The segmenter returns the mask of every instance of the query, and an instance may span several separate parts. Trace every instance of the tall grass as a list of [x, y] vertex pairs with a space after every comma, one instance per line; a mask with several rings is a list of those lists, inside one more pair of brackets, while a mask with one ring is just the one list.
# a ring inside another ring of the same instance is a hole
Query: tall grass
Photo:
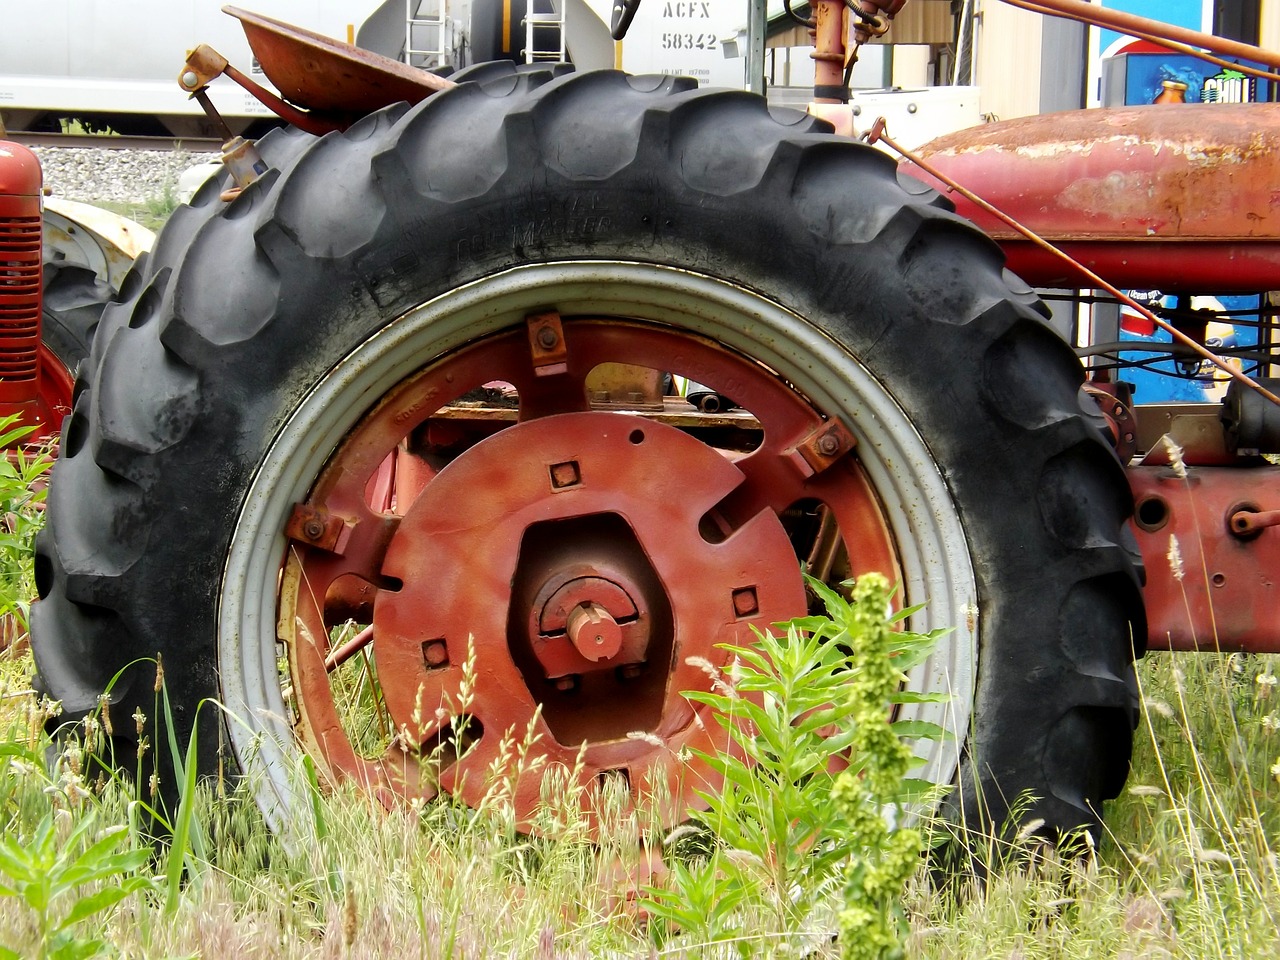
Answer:
[[1278, 658], [1190, 654], [1151, 654], [1138, 666], [1144, 701], [1133, 766], [1126, 792], [1107, 809], [1107, 832], [1099, 849], [1084, 858], [1064, 861], [1030, 842], [986, 886], [958, 899], [937, 896], [923, 873], [909, 896], [916, 923], [912, 944], [921, 956], [944, 958], [975, 957], [1060, 958], [1130, 957], [1253, 958], [1280, 956], [1280, 776], [1272, 769], [1280, 755], [1280, 737], [1272, 726], [1279, 704], [1255, 678], [1274, 674]]
[[[693, 873], [709, 849], [749, 865], [730, 838], [750, 827], [744, 819], [727, 825], [728, 805], [712, 808], [711, 831], [669, 845], [685, 854], [662, 861], [656, 847], [639, 844], [640, 824], [620, 802], [599, 820], [607, 826], [595, 839], [573, 823], [554, 840], [515, 832], [497, 789], [494, 802], [476, 811], [445, 802], [389, 810], [352, 788], [324, 784], [312, 766], [298, 764], [299, 790], [313, 801], [290, 839], [271, 834], [253, 804], [251, 783], [222, 794], [213, 786], [187, 787], [182, 802], [191, 839], [173, 856], [144, 837], [146, 785], [89, 778], [75, 746], [51, 743], [44, 726], [52, 708], [30, 694], [30, 656], [18, 644], [0, 657], [0, 957], [370, 957], [834, 956], [849, 950], [829, 935], [844, 899], [843, 881], [795, 856], [807, 842], [821, 858], [840, 834], [762, 849], [790, 871], [781, 881], [715, 888], [726, 874], [701, 873], [712, 892], [705, 909], [728, 911], [739, 936], [711, 944], [690, 935], [697, 923], [672, 926], [636, 894], [641, 886], [681, 892], [667, 871]], [[1153, 654], [1141, 664], [1142, 718], [1128, 791], [1107, 810], [1108, 833], [1086, 856], [1065, 859], [1030, 835], [1016, 842], [989, 878], [940, 886], [924, 866], [913, 872], [901, 902], [907, 956], [1029, 958], [1113, 957], [1246, 958], [1280, 956], [1280, 692], [1271, 681], [1280, 666], [1276, 657]], [[40, 522], [38, 472], [29, 460], [0, 474], [0, 496], [11, 516], [0, 544], [0, 589], [21, 630], [29, 584], [29, 537]], [[810, 935], [796, 938], [786, 927], [798, 914]], [[699, 890], [690, 884], [679, 895], [696, 906]], [[804, 789], [816, 771], [808, 768], [793, 785]], [[795, 824], [776, 821], [785, 844]]]

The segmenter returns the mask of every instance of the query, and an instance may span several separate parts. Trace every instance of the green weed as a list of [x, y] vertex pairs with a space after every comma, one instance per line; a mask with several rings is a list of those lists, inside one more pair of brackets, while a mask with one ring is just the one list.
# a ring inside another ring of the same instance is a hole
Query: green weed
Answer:
[[33, 426], [20, 424], [20, 418], [15, 415], [0, 419], [0, 449], [9, 455], [0, 455], [0, 650], [25, 634], [30, 600], [35, 591], [30, 559], [34, 535], [43, 524], [44, 480], [52, 462], [47, 445], [29, 448], [19, 442], [32, 433]]
[[902, 825], [920, 788], [905, 775], [917, 763], [908, 740], [944, 737], [942, 729], [922, 723], [892, 723], [890, 709], [906, 695], [900, 692], [904, 672], [924, 660], [938, 637], [894, 631], [893, 624], [913, 611], [888, 620], [890, 589], [882, 577], [870, 574], [853, 586], [851, 601], [812, 578], [808, 583], [823, 601], [828, 615], [793, 619], [777, 635], [757, 632], [752, 646], [724, 646], [733, 661], [728, 673], [705, 663], [714, 683], [711, 692], [687, 692], [688, 699], [711, 706], [715, 720], [728, 732], [731, 748], [714, 756], [699, 754], [724, 781], [723, 787], [698, 793], [706, 809], [689, 813], [713, 838], [709, 856], [675, 864], [667, 885], [649, 887], [645, 907], [657, 920], [652, 930], [658, 942], [692, 946], [722, 943], [746, 954], [830, 940], [838, 914], [844, 956], [877, 959], [900, 950], [906, 922], [899, 905], [903, 886], [918, 866], [924, 839], [918, 831]]
[[[100, 938], [82, 938], [76, 935], [78, 925], [152, 885], [151, 879], [142, 872], [148, 863], [150, 852], [132, 843], [128, 829], [121, 825], [109, 826], [95, 836], [97, 818], [92, 810], [82, 814], [68, 829], [59, 829], [59, 819], [47, 812], [25, 842], [12, 835], [0, 839], [0, 896], [19, 898], [30, 911], [36, 924], [37, 956], [43, 960], [76, 960], [101, 952], [107, 944]], [[20, 958], [20, 953], [7, 947], [0, 947], [0, 958]]]

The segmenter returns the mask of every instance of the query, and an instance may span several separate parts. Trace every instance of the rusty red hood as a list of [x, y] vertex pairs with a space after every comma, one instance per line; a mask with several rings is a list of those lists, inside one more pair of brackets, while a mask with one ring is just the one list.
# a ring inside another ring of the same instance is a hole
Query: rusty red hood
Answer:
[[[918, 152], [937, 168], [1067, 251], [1120, 286], [1202, 290], [1209, 293], [1280, 288], [1280, 104], [1167, 105], [1074, 111], [993, 123], [948, 135], [923, 146]], [[1069, 272], [997, 220], [953, 193], [959, 211], [974, 220], [1002, 244], [1014, 270], [1038, 286], [1075, 283]], [[908, 161], [902, 168], [942, 189], [947, 189]]]

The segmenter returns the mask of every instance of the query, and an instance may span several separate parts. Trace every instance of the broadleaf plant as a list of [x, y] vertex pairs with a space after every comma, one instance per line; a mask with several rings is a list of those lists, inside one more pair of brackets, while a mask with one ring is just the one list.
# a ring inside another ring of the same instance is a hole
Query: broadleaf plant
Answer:
[[727, 732], [732, 748], [713, 756], [698, 754], [724, 780], [723, 787], [698, 793], [706, 810], [690, 810], [689, 817], [712, 835], [711, 853], [676, 863], [665, 883], [647, 888], [645, 903], [655, 940], [696, 948], [718, 943], [738, 954], [802, 952], [831, 937], [838, 918], [842, 953], [852, 958], [884, 958], [899, 952], [904, 931], [899, 902], [903, 886], [918, 864], [924, 841], [918, 830], [901, 826], [904, 807], [936, 801], [938, 788], [906, 776], [917, 763], [909, 741], [947, 736], [939, 726], [919, 721], [892, 721], [894, 704], [944, 699], [901, 692], [905, 671], [925, 660], [943, 630], [921, 635], [897, 628], [915, 609], [890, 614], [891, 588], [883, 576], [869, 574], [845, 586], [850, 598], [811, 578], [807, 582], [826, 607], [826, 615], [795, 618], [769, 633], [757, 631], [751, 646], [723, 645], [730, 665], [727, 671], [700, 663], [713, 677], [712, 690], [685, 692], [687, 699], [711, 707], [711, 716]]

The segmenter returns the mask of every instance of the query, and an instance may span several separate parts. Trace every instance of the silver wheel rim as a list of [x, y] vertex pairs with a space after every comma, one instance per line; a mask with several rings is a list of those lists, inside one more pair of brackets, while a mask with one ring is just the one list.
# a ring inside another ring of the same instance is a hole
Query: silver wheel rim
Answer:
[[370, 407], [407, 376], [464, 344], [520, 323], [529, 311], [553, 305], [564, 315], [584, 314], [642, 319], [703, 334], [765, 364], [803, 392], [818, 409], [840, 416], [858, 437], [859, 460], [880, 497], [897, 548], [909, 604], [927, 604], [908, 621], [912, 631], [948, 630], [930, 658], [910, 673], [907, 689], [950, 694], [948, 702], [903, 706], [900, 718], [933, 722], [955, 735], [950, 739], [917, 743], [921, 766], [911, 774], [943, 785], [953, 781], [970, 718], [976, 681], [977, 591], [967, 542], [947, 485], [914, 426], [882, 385], [840, 345], [779, 304], [724, 280], [666, 266], [591, 260], [524, 266], [454, 289], [399, 316], [360, 345], [315, 385], [276, 435], [249, 489], [234, 531], [224, 571], [218, 618], [218, 665], [223, 701], [231, 712], [230, 739], [242, 768], [254, 781], [260, 806], [274, 827], [284, 828], [294, 804], [296, 758], [301, 750], [294, 741], [277, 669], [277, 589], [287, 544], [282, 530], [294, 504], [303, 501], [331, 453]]

